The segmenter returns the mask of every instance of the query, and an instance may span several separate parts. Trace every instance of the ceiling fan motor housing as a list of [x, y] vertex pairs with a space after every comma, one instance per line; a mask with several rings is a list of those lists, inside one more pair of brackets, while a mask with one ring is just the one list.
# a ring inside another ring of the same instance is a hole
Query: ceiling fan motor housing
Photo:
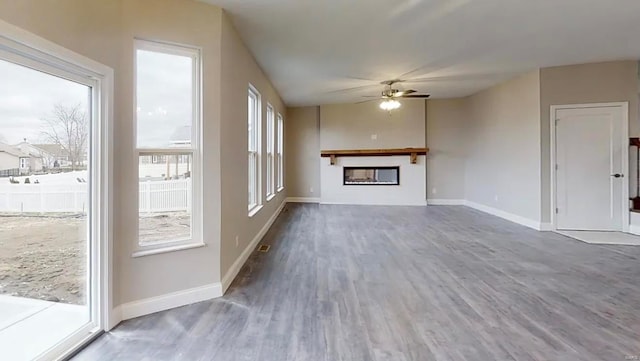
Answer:
[[390, 98], [395, 96], [399, 91], [398, 89], [386, 89], [382, 91], [382, 97], [385, 97]]

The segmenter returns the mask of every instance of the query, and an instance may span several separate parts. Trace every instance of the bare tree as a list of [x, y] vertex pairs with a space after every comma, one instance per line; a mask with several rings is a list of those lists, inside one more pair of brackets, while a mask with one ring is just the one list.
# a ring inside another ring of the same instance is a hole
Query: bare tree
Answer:
[[88, 142], [88, 122], [86, 113], [81, 108], [80, 104], [70, 107], [59, 104], [55, 104], [51, 115], [43, 120], [47, 123], [44, 135], [48, 142], [59, 145], [67, 154], [73, 170], [75, 170], [83, 163], [86, 153]]

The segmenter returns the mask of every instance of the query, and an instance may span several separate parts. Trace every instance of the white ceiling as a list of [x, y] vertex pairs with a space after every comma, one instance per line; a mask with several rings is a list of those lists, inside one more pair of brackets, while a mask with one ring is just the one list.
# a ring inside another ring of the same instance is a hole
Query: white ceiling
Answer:
[[362, 101], [364, 95], [378, 95], [382, 89], [380, 81], [391, 79], [431, 79], [405, 83], [400, 86], [429, 93], [435, 98], [466, 96], [518, 74], [542, 67], [610, 60], [640, 59], [640, 1], [636, 0], [201, 0], [220, 6], [229, 12], [242, 37], [287, 104], [293, 106]]

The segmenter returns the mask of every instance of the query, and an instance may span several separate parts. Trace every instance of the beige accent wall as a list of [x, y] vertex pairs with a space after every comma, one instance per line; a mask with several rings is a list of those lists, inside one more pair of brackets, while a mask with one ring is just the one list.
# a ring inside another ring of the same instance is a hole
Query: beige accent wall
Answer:
[[319, 117], [320, 107], [300, 107], [288, 108], [287, 112], [288, 116], [286, 142], [285, 147], [290, 150], [286, 158], [287, 162], [286, 182], [288, 186], [288, 197], [294, 197], [317, 198], [321, 197], [320, 186], [320, 146]]
[[[402, 100], [402, 107], [389, 113], [381, 110], [377, 101], [358, 104], [346, 104], [324, 105], [320, 106], [320, 141], [321, 149], [373, 149], [419, 147], [425, 147], [425, 101], [417, 100]], [[377, 139], [372, 139], [371, 135], [377, 135]]]
[[615, 102], [629, 102], [629, 137], [640, 137], [640, 121], [638, 117], [638, 62], [634, 60], [586, 64], [555, 67], [540, 69], [540, 104], [541, 122], [540, 126], [541, 138], [540, 146], [541, 160], [541, 201], [542, 221], [547, 223], [551, 221], [550, 168], [550, 106], [554, 105]]
[[465, 135], [466, 143], [468, 148], [465, 171], [465, 192], [466, 200], [490, 207], [539, 222], [540, 215], [540, 71], [534, 71], [480, 92], [468, 98], [469, 120]]
[[427, 159], [427, 199], [465, 200], [465, 162], [467, 154], [466, 128], [469, 122], [468, 113], [467, 98], [457, 98], [455, 99], [440, 99], [428, 100], [426, 106], [426, 142], [429, 152]]
[[[113, 183], [114, 281], [113, 304], [117, 305], [218, 282], [246, 245], [264, 224], [284, 196], [284, 191], [251, 220], [246, 217], [247, 186], [238, 186], [238, 182], [245, 183], [247, 165], [246, 148], [247, 86], [250, 81], [263, 93], [263, 112], [268, 99], [286, 117], [284, 106], [268, 80], [260, 70], [220, 8], [191, 0], [121, 0], [99, 1], [73, 0], [46, 1], [38, 0], [0, 0], [0, 19], [6, 21], [110, 67], [115, 71]], [[203, 195], [204, 215], [203, 230], [206, 247], [137, 258], [131, 257], [137, 239], [137, 197], [138, 187], [137, 160], [135, 156], [133, 86], [133, 42], [135, 37], [195, 46], [202, 49], [203, 71], [203, 139], [204, 185]], [[239, 247], [235, 246], [234, 232], [242, 238]], [[223, 238], [221, 220], [225, 222]]]
[[[286, 198], [287, 188], [280, 192], [271, 201], [266, 201], [266, 182], [261, 183], [263, 208], [252, 217], [248, 217], [248, 195], [247, 119], [248, 115], [247, 100], [249, 83], [261, 93], [262, 137], [261, 146], [263, 155], [261, 159], [263, 176], [266, 172], [266, 113], [267, 101], [273, 106], [276, 114], [281, 113], [284, 119], [286, 135], [288, 121], [285, 105], [244, 44], [231, 22], [227, 14], [223, 13], [222, 20], [222, 74], [221, 135], [221, 177], [222, 225], [221, 248], [221, 276], [225, 276], [233, 264]], [[236, 235], [239, 240], [237, 247], [235, 241]]]
[[[175, 0], [163, 1], [161, 7], [155, 0], [124, 0], [122, 4], [122, 28], [121, 59], [123, 65], [119, 73], [120, 84], [116, 86], [116, 108], [122, 116], [117, 121], [115, 153], [117, 197], [114, 208], [118, 221], [116, 225], [120, 275], [118, 284], [122, 293], [121, 302], [125, 303], [216, 282], [220, 279], [219, 267], [220, 197], [219, 164], [220, 94], [220, 59], [221, 9], [193, 1]], [[137, 198], [138, 166], [134, 151], [135, 140], [133, 136], [134, 117], [133, 59], [134, 53], [133, 38], [164, 41], [200, 47], [202, 51], [203, 79], [203, 203], [205, 219], [203, 223], [203, 235], [206, 247], [137, 258], [131, 258], [137, 239]]]

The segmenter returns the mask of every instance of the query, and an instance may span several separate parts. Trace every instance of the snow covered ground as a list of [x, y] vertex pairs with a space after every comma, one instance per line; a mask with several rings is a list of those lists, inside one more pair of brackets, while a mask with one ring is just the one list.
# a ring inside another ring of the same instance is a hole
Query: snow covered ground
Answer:
[[[85, 170], [81, 171], [77, 171], [62, 173], [58, 173], [39, 175], [24, 176], [18, 177], [13, 178], [21, 183], [19, 184], [24, 184], [26, 178], [28, 178], [33, 185], [37, 179], [40, 184], [56, 185], [71, 184], [76, 184], [81, 183], [76, 179], [84, 180], [88, 182], [88, 172]], [[10, 183], [8, 178], [0, 178], [0, 184]]]

